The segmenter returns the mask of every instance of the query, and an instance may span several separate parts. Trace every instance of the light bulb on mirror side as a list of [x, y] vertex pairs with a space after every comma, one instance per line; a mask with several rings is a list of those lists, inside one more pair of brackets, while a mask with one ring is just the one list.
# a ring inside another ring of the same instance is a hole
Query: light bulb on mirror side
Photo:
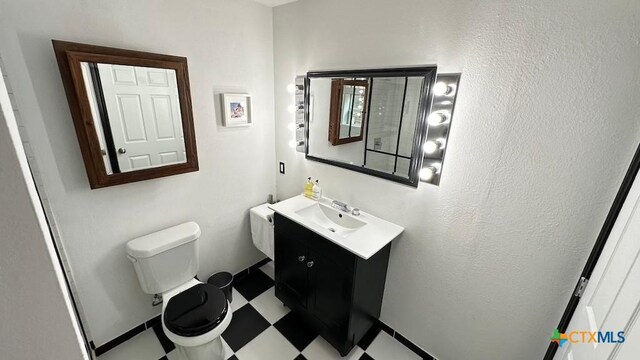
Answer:
[[294, 93], [296, 91], [296, 87], [295, 84], [288, 84], [286, 88], [288, 93]]
[[288, 141], [290, 142], [288, 143], [291, 148], [295, 148], [296, 146], [296, 141], [294, 140], [290, 140], [292, 141]]
[[434, 85], [433, 92], [435, 96], [452, 95], [453, 87], [443, 82], [438, 82]]
[[436, 173], [436, 168], [434, 167], [429, 166], [429, 167], [422, 168], [419, 173], [420, 180], [424, 181], [428, 181], [432, 180]]
[[445, 113], [441, 112], [436, 112], [429, 115], [427, 120], [428, 120], [429, 125], [433, 126], [437, 126], [442, 124], [446, 122], [448, 117]]
[[294, 105], [289, 105], [287, 109], [289, 113], [294, 113], [296, 110], [296, 106]]
[[438, 151], [443, 149], [445, 145], [445, 140], [442, 138], [439, 139], [426, 141], [423, 147], [423, 151], [428, 154], [432, 154]]
[[432, 154], [439, 150], [440, 148], [439, 144], [437, 142], [433, 141], [427, 141], [423, 146], [423, 151], [427, 154]]
[[288, 129], [291, 131], [294, 131], [296, 129], [296, 125], [295, 123], [291, 123], [288, 125]]

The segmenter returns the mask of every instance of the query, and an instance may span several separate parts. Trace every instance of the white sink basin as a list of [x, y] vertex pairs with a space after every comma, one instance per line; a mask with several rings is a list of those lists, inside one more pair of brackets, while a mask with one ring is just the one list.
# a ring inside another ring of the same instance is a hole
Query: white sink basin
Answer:
[[366, 225], [367, 224], [346, 213], [339, 210], [320, 203], [316, 203], [295, 212], [304, 218], [317, 224], [334, 233], [341, 234], [346, 234], [354, 231]]
[[331, 207], [331, 199], [324, 198], [318, 202], [300, 195], [269, 206], [272, 210], [309, 229], [362, 258], [368, 259], [382, 249], [403, 232], [404, 228], [400, 226], [374, 216], [361, 210], [360, 215], [356, 216]]

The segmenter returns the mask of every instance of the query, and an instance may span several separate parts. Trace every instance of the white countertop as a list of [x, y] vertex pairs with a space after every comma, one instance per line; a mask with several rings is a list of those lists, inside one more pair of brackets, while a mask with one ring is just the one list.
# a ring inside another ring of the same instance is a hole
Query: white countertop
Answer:
[[356, 255], [366, 260], [374, 255], [388, 244], [404, 231], [404, 228], [400, 226], [379, 218], [360, 210], [360, 216], [355, 216], [350, 213], [340, 212], [343, 216], [348, 216], [354, 219], [365, 223], [362, 227], [342, 233], [333, 232], [316, 222], [302, 216], [298, 212], [301, 210], [319, 203], [330, 207], [332, 200], [327, 198], [316, 201], [301, 195], [296, 196], [268, 206], [274, 211], [303, 226]]

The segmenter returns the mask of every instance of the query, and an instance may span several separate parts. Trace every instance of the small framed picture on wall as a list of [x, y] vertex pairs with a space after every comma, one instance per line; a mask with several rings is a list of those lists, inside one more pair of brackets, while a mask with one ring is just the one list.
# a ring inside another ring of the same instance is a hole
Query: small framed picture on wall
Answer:
[[230, 93], [222, 94], [223, 112], [223, 125], [226, 127], [231, 127], [250, 126], [252, 123], [251, 96], [247, 94]]

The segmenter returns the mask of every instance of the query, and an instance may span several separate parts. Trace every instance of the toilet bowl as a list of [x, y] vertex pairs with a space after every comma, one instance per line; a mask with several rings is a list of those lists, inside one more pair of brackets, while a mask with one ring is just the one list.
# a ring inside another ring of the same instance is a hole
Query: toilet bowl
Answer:
[[220, 336], [229, 325], [232, 318], [232, 311], [223, 291], [212, 285], [203, 283], [194, 278], [198, 270], [198, 241], [200, 234], [200, 228], [195, 222], [189, 222], [131, 240], [126, 245], [127, 257], [132, 261], [142, 289], [147, 294], [162, 294], [163, 301], [161, 321], [164, 333], [174, 344], [183, 357], [189, 360], [225, 360], [224, 350]]
[[[225, 359], [224, 349], [220, 337], [222, 333], [228, 326], [232, 318], [232, 310], [222, 291], [213, 285], [204, 284], [193, 278], [188, 283], [163, 293], [162, 326], [165, 334], [176, 346], [179, 352], [189, 360], [212, 359]], [[177, 326], [175, 316], [171, 316], [172, 312], [189, 316], [187, 310], [194, 305], [193, 301], [204, 299], [214, 303], [209, 306], [198, 306], [207, 313], [202, 316], [190, 317], [193, 322], [200, 324], [183, 324], [187, 326]], [[205, 297], [195, 295], [192, 300], [190, 295], [186, 294], [188, 290], [194, 290], [196, 286], [208, 287], [209, 292]], [[184, 298], [176, 302], [178, 294], [182, 294]], [[213, 291], [215, 296], [210, 296]]]
[[252, 240], [257, 249], [262, 252], [271, 259], [275, 261], [274, 254], [274, 230], [273, 217], [274, 211], [267, 206], [271, 205], [267, 203], [254, 207], [250, 209], [250, 223]]

